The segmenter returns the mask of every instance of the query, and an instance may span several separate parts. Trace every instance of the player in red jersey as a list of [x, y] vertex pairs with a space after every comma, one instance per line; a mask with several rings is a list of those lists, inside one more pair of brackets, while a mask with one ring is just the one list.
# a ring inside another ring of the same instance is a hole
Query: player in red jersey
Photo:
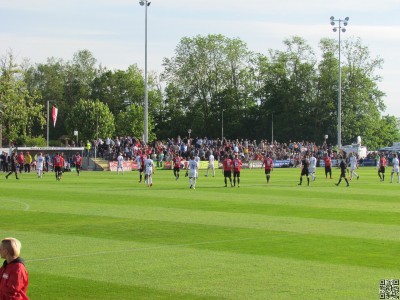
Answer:
[[179, 179], [179, 175], [181, 163], [181, 156], [180, 158], [178, 151], [173, 159], [173, 172], [176, 179], [177, 180]]
[[77, 152], [77, 153], [74, 157], [74, 162], [76, 170], [78, 176], [80, 176], [80, 171], [82, 164], [82, 158], [79, 152]]
[[59, 182], [60, 178], [61, 180], [62, 170], [64, 159], [58, 154], [60, 153], [56, 153], [56, 154], [53, 159], [53, 165], [56, 178]]
[[380, 159], [379, 163], [378, 176], [380, 177], [380, 181], [384, 181], [385, 177], [385, 167], [387, 166], [387, 162], [385, 157], [383, 154], [382, 157]]
[[62, 173], [64, 172], [65, 168], [65, 164], [64, 153], [62, 152], [60, 153], [61, 159], [61, 165], [62, 163], [61, 169]]
[[328, 154], [329, 153], [325, 153], [324, 158], [325, 172], [326, 178], [326, 180], [329, 172], [330, 178], [331, 180], [332, 178], [331, 161], [331, 159]]
[[224, 160], [223, 163], [223, 171], [224, 177], [225, 187], [227, 187], [227, 178], [229, 178], [231, 186], [232, 187], [233, 187], [232, 180], [231, 171], [232, 173], [232, 160], [228, 157], [230, 156], [226, 155]]
[[271, 159], [268, 153], [267, 153], [263, 161], [261, 168], [264, 166], [265, 166], [265, 172], [267, 183], [269, 183], [270, 179], [270, 174], [273, 170], [273, 162], [272, 157]]
[[[139, 170], [140, 174], [140, 179], [139, 183], [143, 182], [142, 181], [142, 175], [144, 171], [145, 173], [145, 162], [147, 158], [146, 154], [144, 154], [140, 156], [140, 166]], [[146, 176], [145, 174], [145, 178], [146, 180]]]
[[23, 153], [24, 152], [19, 152], [21, 153], [17, 154], [17, 159], [19, 167], [19, 173], [21, 173], [23, 168], [24, 168], [25, 159]]
[[234, 181], [234, 186], [236, 186], [236, 179], [237, 177], [238, 187], [240, 187], [240, 174], [242, 163], [242, 161], [238, 158], [238, 154], [235, 154], [235, 157], [232, 162], [233, 163]]

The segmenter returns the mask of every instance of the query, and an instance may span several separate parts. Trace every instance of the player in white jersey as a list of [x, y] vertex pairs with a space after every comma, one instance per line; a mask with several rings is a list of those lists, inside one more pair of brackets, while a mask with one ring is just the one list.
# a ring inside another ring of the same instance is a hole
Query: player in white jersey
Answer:
[[213, 177], [215, 177], [215, 173], [214, 160], [215, 160], [214, 156], [211, 151], [208, 159], [208, 165], [207, 172], [205, 176], [207, 177], [208, 175], [209, 170], [211, 169], [213, 174]]
[[119, 153], [119, 154], [117, 158], [117, 174], [119, 174], [119, 170], [120, 168], [122, 172], [122, 176], [124, 174], [124, 170], [123, 165], [124, 159], [122, 155], [122, 153]]
[[357, 181], [359, 179], [359, 175], [354, 171], [357, 169], [358, 164], [357, 159], [354, 153], [352, 153], [351, 152], [349, 161], [350, 163], [350, 168], [351, 172], [350, 176], [350, 180], [352, 180], [353, 176], [353, 175], [357, 177]]
[[316, 172], [316, 168], [317, 160], [313, 154], [312, 153], [309, 159], [310, 163], [309, 169], [308, 167], [309, 171], [309, 173], [311, 176], [313, 181], [315, 181], [316, 177], [315, 172]]
[[195, 189], [196, 185], [196, 181], [198, 176], [198, 164], [192, 154], [190, 157], [190, 159], [188, 165], [188, 170], [190, 186], [191, 189]]
[[138, 154], [137, 155], [135, 158], [135, 160], [137, 165], [138, 171], [140, 169], [141, 165], [141, 156], [142, 155]]
[[196, 161], [197, 165], [197, 171], [196, 180], [198, 177], [198, 169], [200, 165], [200, 160], [199, 153], [197, 150], [195, 153], [194, 160]]
[[397, 182], [400, 183], [399, 166], [399, 160], [396, 153], [395, 155], [394, 153], [393, 157], [393, 161], [392, 159], [393, 166], [391, 174], [391, 184], [393, 181], [393, 176], [395, 172], [397, 174], [398, 180]]
[[149, 188], [150, 187], [152, 186], [152, 174], [154, 174], [154, 164], [153, 160], [149, 157], [149, 158], [145, 160], [145, 182]]
[[37, 155], [37, 173], [39, 178], [42, 178], [43, 173], [44, 161], [44, 156], [43, 158], [42, 153], [39, 153], [38, 157]]
[[142, 169], [142, 161], [141, 152], [138, 152], [138, 153], [135, 159], [137, 165], [137, 169], [139, 173], [139, 183], [142, 182], [142, 174], [143, 170]]

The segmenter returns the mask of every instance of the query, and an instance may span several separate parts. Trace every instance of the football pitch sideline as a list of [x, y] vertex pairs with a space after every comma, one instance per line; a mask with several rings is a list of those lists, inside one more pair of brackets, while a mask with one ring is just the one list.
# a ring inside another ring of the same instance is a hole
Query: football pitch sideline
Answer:
[[333, 168], [333, 179], [325, 179], [323, 168], [318, 168], [316, 180], [298, 187], [300, 169], [273, 169], [270, 184], [266, 183], [263, 169], [242, 170], [240, 187], [224, 187], [222, 171], [217, 169], [215, 177], [205, 177], [206, 170], [200, 170], [195, 190], [189, 189], [189, 181], [182, 170], [179, 180], [175, 180], [172, 171], [156, 170], [151, 188], [140, 182], [137, 170], [118, 175], [114, 172], [82, 172], [79, 177], [74, 173], [64, 173], [62, 181], [56, 181], [54, 173], [47, 173], [40, 179], [33, 173], [22, 173], [19, 181], [11, 176], [1, 180], [0, 209], [1, 237], [14, 236], [22, 242], [21, 256], [24, 260], [30, 277], [28, 293], [31, 300], [78, 299], [363, 299], [380, 299], [380, 292], [390, 292], [389, 285], [382, 286], [382, 280], [400, 279], [400, 186], [396, 178], [390, 183], [390, 167], [387, 168], [385, 182], [380, 181], [375, 168], [358, 168], [359, 180], [353, 178], [348, 188], [344, 181], [336, 187], [340, 170]]

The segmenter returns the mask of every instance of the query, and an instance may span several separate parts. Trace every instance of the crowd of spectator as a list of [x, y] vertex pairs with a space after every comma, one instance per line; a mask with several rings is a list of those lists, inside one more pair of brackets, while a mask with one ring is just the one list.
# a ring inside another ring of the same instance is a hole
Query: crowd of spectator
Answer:
[[303, 141], [289, 141], [286, 143], [281, 143], [276, 141], [272, 142], [265, 140], [255, 141], [257, 140], [239, 139], [232, 140], [228, 139], [210, 139], [206, 137], [202, 138], [195, 138], [183, 137], [169, 138], [164, 141], [157, 141], [146, 144], [137, 137], [115, 137], [114, 138], [98, 139], [91, 142], [80, 142], [80, 146], [85, 147], [85, 155], [101, 157], [107, 160], [115, 160], [120, 152], [124, 156], [125, 160], [134, 160], [138, 154], [145, 153], [160, 165], [165, 161], [170, 161], [175, 153], [179, 153], [181, 157], [187, 158], [192, 154], [197, 153], [201, 160], [208, 160], [211, 151], [218, 161], [226, 154], [238, 153], [244, 161], [255, 160], [262, 160], [263, 156], [267, 153], [275, 160], [293, 160], [295, 163], [301, 160], [301, 155], [305, 153], [312, 153], [318, 158], [322, 158], [326, 151], [334, 160], [337, 156], [337, 153], [330, 144], [322, 143], [320, 146], [313, 142]]
[[[264, 155], [268, 153], [273, 160], [290, 160], [290, 165], [294, 166], [299, 165], [304, 154], [311, 154], [321, 160], [326, 152], [333, 160], [345, 154], [338, 151], [330, 144], [324, 142], [319, 145], [314, 142], [304, 141], [290, 141], [283, 143], [275, 141], [262, 140], [238, 139], [232, 140], [226, 139], [194, 138], [177, 136], [176, 138], [169, 138], [163, 141], [156, 141], [146, 144], [141, 140], [133, 136], [111, 138], [97, 139], [93, 141], [79, 142], [77, 146], [84, 147], [84, 157], [99, 157], [109, 161], [115, 161], [120, 152], [126, 161], [134, 160], [138, 154], [145, 154], [153, 159], [156, 163], [157, 167], [161, 167], [165, 161], [171, 161], [177, 152], [182, 158], [189, 158], [190, 155], [198, 155], [202, 161], [206, 161], [212, 152], [216, 160], [221, 161], [223, 156], [227, 154], [231, 155], [238, 153], [242, 160], [245, 162], [252, 160], [263, 160]], [[0, 156], [0, 169], [4, 172], [8, 169], [9, 161], [9, 157], [5, 151]], [[379, 156], [384, 155], [391, 160], [391, 156], [384, 152], [378, 151], [374, 152], [368, 152], [366, 159], [375, 160], [379, 161]], [[29, 158], [29, 151], [25, 155], [25, 172], [30, 169], [29, 165], [34, 166], [35, 159]], [[69, 165], [72, 161], [72, 157], [65, 157]], [[51, 157], [46, 153], [46, 162], [51, 161]], [[20, 164], [24, 167], [24, 162]]]

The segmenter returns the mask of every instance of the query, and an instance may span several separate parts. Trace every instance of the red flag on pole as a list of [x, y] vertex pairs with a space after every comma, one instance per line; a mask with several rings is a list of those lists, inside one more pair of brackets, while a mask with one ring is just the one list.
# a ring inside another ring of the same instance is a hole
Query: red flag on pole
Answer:
[[57, 120], [58, 108], [54, 106], [52, 108], [52, 115], [53, 125], [55, 128], [56, 120]]

